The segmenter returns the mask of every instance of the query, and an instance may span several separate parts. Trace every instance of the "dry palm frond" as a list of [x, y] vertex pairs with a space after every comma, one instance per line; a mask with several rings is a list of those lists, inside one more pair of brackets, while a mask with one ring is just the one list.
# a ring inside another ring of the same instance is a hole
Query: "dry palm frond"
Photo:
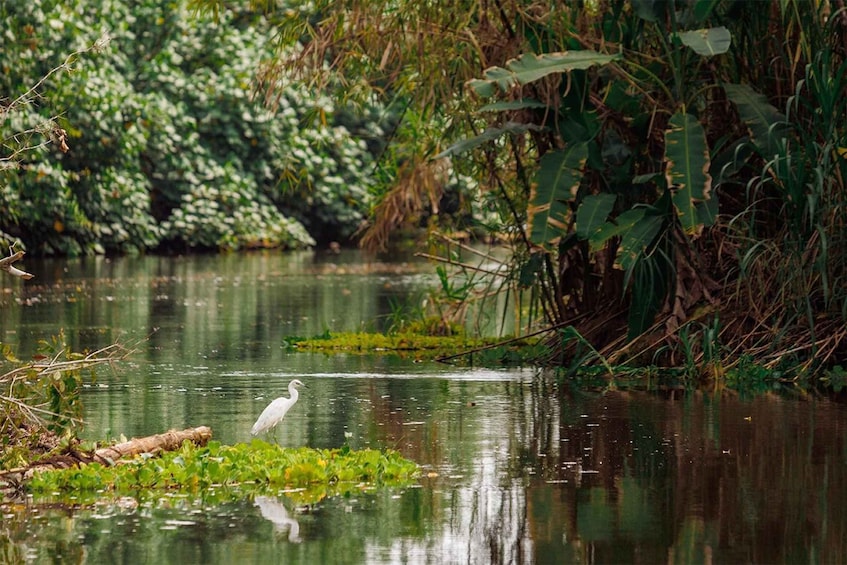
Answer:
[[384, 196], [373, 212], [371, 222], [366, 228], [360, 244], [366, 250], [373, 252], [385, 250], [391, 233], [410, 219], [418, 217], [429, 208], [433, 214], [437, 214], [446, 178], [446, 163], [443, 159], [438, 161], [415, 161], [401, 169], [394, 187]]

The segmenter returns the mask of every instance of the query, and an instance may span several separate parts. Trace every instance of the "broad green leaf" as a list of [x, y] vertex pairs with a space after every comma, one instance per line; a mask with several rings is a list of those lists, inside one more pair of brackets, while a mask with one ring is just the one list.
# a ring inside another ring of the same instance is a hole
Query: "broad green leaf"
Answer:
[[584, 198], [578, 209], [576, 219], [576, 230], [577, 236], [581, 239], [588, 239], [591, 234], [604, 224], [608, 216], [612, 210], [616, 199], [616, 195], [607, 193], [589, 195]]
[[467, 85], [482, 97], [489, 97], [494, 95], [498, 88], [504, 92], [517, 85], [525, 85], [555, 73], [561, 73], [590, 68], [595, 65], [603, 65], [620, 58], [620, 55], [607, 55], [589, 50], [583, 50], [540, 54], [539, 55], [528, 53], [507, 61], [505, 67], [491, 67], [484, 72], [484, 78], [471, 80]]
[[728, 97], [736, 106], [742, 119], [750, 130], [752, 141], [766, 159], [770, 159], [778, 152], [779, 140], [785, 136], [787, 131], [787, 124], [785, 116], [769, 103], [764, 95], [760, 94], [747, 85], [737, 84], [725, 84], [724, 89]]
[[646, 212], [646, 208], [641, 207], [637, 208], [633, 208], [622, 213], [612, 221], [605, 223], [589, 235], [590, 248], [594, 251], [598, 250], [604, 246], [609, 239], [616, 236], [620, 236], [632, 229], [634, 225], [643, 219]]
[[663, 217], [654, 213], [645, 213], [640, 220], [634, 223], [631, 228], [623, 234], [616, 261], [625, 271], [631, 268], [638, 259], [642, 257], [645, 252], [653, 243], [664, 221]]
[[456, 142], [443, 151], [433, 157], [433, 159], [437, 159], [466, 152], [486, 143], [494, 140], [507, 133], [514, 134], [522, 134], [530, 130], [539, 131], [543, 130], [544, 128], [535, 124], [528, 124], [513, 122], [508, 122], [502, 126], [488, 128], [479, 135]]
[[468, 81], [468, 85], [478, 94], [483, 97], [491, 97], [496, 93], [497, 89], [496, 87], [505, 92], [515, 85], [516, 79], [512, 73], [506, 69], [499, 67], [492, 67], [484, 71], [485, 79], [475, 79]]
[[725, 27], [721, 26], [720, 27], [682, 32], [676, 34], [683, 44], [694, 50], [698, 54], [702, 56], [712, 56], [722, 54], [728, 51], [731, 44], [731, 34]]
[[557, 241], [565, 233], [571, 214], [569, 202], [575, 198], [583, 175], [582, 169], [587, 158], [587, 145], [583, 143], [569, 145], [566, 149], [548, 153], [542, 157], [531, 194], [527, 212], [530, 235], [530, 240], [533, 244], [544, 247]]
[[683, 227], [690, 234], [697, 233], [702, 226], [696, 207], [697, 203], [711, 199], [712, 181], [709, 173], [710, 157], [704, 130], [696, 118], [688, 114], [676, 113], [670, 119], [665, 135], [665, 148], [666, 176], [668, 185], [673, 191], [673, 201]]
[[616, 259], [616, 265], [625, 270], [629, 270], [653, 243], [664, 221], [664, 217], [647, 207], [638, 207], [626, 211], [610, 222], [605, 223], [597, 228], [590, 236], [589, 241], [592, 250], [599, 250], [611, 237], [620, 236], [621, 240]]

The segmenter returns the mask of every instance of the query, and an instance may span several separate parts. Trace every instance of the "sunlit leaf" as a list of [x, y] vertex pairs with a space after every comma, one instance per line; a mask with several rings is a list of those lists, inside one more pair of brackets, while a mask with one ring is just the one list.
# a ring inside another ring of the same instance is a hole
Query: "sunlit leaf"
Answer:
[[715, 28], [703, 29], [681, 32], [676, 34], [680, 41], [701, 56], [712, 56], [722, 54], [728, 51], [731, 44], [731, 34], [725, 27], [721, 26]]
[[483, 79], [475, 79], [468, 82], [468, 86], [482, 97], [492, 97], [498, 90], [505, 92], [518, 85], [525, 85], [538, 80], [551, 74], [568, 72], [574, 70], [586, 69], [596, 65], [603, 65], [620, 58], [620, 55], [608, 55], [589, 50], [574, 51], [534, 54], [528, 53], [508, 61], [504, 67], [491, 67], [485, 71]]

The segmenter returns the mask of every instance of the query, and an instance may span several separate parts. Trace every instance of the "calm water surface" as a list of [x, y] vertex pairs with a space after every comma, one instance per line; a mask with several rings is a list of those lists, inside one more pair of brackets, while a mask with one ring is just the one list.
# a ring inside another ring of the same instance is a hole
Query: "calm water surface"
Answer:
[[359, 255], [269, 254], [27, 263], [37, 285], [3, 279], [1, 340], [25, 347], [62, 329], [74, 347], [100, 347], [118, 339], [138, 341], [136, 354], [114, 374], [102, 371], [84, 390], [87, 438], [138, 436], [202, 425], [211, 426], [215, 438], [225, 443], [249, 441], [249, 428], [263, 407], [297, 377], [308, 386], [275, 438], [285, 446], [337, 447], [348, 441], [352, 447], [395, 448], [424, 467], [423, 477], [412, 488], [379, 490], [352, 497], [329, 498], [305, 507], [288, 494], [227, 503], [173, 497], [155, 502], [130, 500], [71, 508], [29, 502], [2, 505], [0, 561], [91, 563], [834, 563], [847, 561], [847, 415], [843, 406], [826, 400], [642, 393], [617, 391], [581, 392], [533, 370], [465, 369], [395, 357], [292, 353], [284, 347], [284, 337], [342, 330], [385, 329], [396, 306], [410, 296], [416, 301], [433, 281], [432, 268], [413, 263], [364, 265]]

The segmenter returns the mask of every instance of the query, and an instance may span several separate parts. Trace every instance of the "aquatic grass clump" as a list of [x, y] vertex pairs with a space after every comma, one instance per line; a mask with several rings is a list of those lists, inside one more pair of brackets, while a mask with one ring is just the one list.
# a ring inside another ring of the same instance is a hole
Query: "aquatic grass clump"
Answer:
[[484, 366], [514, 366], [531, 363], [545, 354], [546, 346], [536, 335], [519, 338], [470, 337], [465, 335], [437, 336], [406, 332], [393, 334], [340, 332], [336, 333], [326, 333], [311, 338], [291, 337], [285, 340], [287, 344], [299, 350], [329, 353], [388, 353], [400, 356], [412, 355], [417, 359], [429, 359]]
[[456, 351], [466, 348], [477, 347], [486, 343], [484, 338], [471, 338], [463, 335], [453, 336], [437, 336], [408, 332], [392, 334], [371, 333], [327, 332], [321, 335], [310, 338], [289, 338], [288, 342], [303, 350], [334, 351], [342, 350], [348, 352], [362, 351], [367, 352], [377, 352], [381, 351], [402, 352], [406, 351], [443, 353], [445, 351]]
[[96, 463], [72, 468], [41, 471], [35, 474], [27, 486], [30, 494], [47, 496], [67, 494], [84, 495], [90, 493], [109, 495], [135, 494], [146, 491], [176, 491], [193, 494], [225, 488], [244, 494], [262, 494], [287, 489], [305, 489], [316, 493], [315, 498], [381, 486], [406, 486], [418, 476], [418, 465], [393, 451], [353, 450], [346, 446], [340, 449], [283, 448], [260, 440], [255, 440], [248, 444], [223, 445], [212, 440], [203, 448], [186, 441], [180, 449], [157, 456], [143, 454], [128, 461], [111, 466]]

